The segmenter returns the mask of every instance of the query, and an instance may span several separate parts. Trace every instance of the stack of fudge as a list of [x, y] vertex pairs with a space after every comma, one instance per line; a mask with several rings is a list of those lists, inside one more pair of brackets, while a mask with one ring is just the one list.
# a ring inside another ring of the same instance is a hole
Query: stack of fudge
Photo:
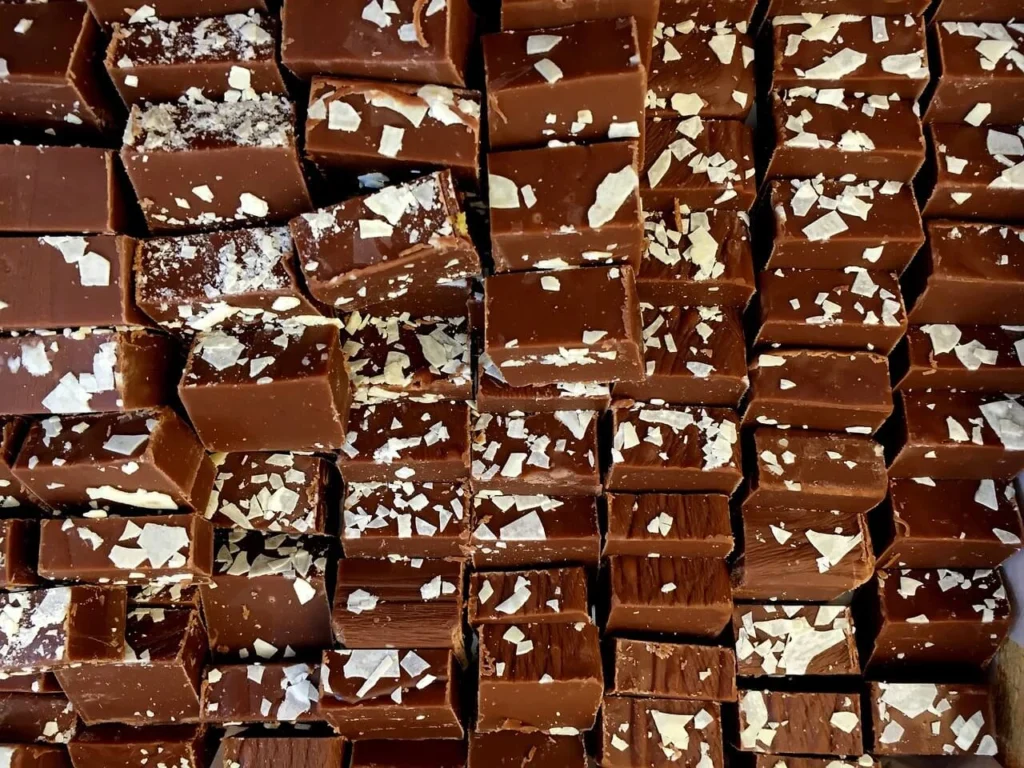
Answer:
[[1018, 0], [638, 0], [345, 0], [152, 0], [145, 4], [0, 1], [0, 765], [16, 768], [711, 768], [874, 768], [882, 758], [1000, 754], [1010, 727], [985, 674], [1014, 617], [1000, 565], [1023, 545], [1016, 475], [1024, 469], [1024, 89], [1024, 9]]

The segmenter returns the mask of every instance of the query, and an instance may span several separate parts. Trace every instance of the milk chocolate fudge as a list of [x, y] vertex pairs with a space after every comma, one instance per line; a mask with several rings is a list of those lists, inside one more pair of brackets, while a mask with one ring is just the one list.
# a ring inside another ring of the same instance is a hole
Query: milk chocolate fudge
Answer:
[[[995, 568], [1019, 548], [1023, 538], [1021, 516], [1013, 480], [935, 480], [925, 477], [893, 478], [889, 481], [889, 508], [881, 508], [873, 530], [880, 552], [878, 560], [880, 568]], [[935, 515], [935, 509], [943, 509], [942, 516]]]
[[217, 533], [214, 574], [211, 583], [201, 586], [202, 603], [212, 651], [217, 661], [291, 658], [295, 654], [318, 651], [331, 645], [330, 600], [326, 582], [327, 559], [333, 540], [324, 536], [293, 536], [252, 531], [231, 530]]
[[122, 0], [87, 0], [90, 11], [100, 23], [107, 25], [117, 22], [128, 22], [135, 23], [153, 18], [168, 19], [179, 19], [240, 13], [253, 9], [263, 12], [267, 7], [262, 0], [153, 0], [138, 8], [124, 7]]
[[25, 674], [12, 674], [4, 673], [0, 674], [0, 691], [5, 692], [40, 693], [60, 693], [60, 686], [53, 672], [40, 672]]
[[859, 675], [861, 670], [855, 636], [853, 617], [849, 608], [841, 606], [826, 606], [759, 604], [738, 606], [733, 611], [732, 624], [736, 639], [737, 675], [745, 677], [811, 675]]
[[1021, 432], [1024, 421], [1024, 407], [1018, 401], [1019, 396], [988, 393], [974, 393], [959, 391], [924, 390], [900, 393], [898, 431], [889, 468], [891, 477], [928, 477], [938, 479], [962, 479], [1009, 478], [1024, 469], [1024, 437]]
[[623, 639], [615, 639], [614, 644], [613, 679], [610, 692], [620, 696], [651, 697], [659, 699], [686, 699], [702, 701], [736, 702], [736, 657], [731, 649], [714, 646], [694, 645]]
[[754, 12], [756, 4], [756, 0], [719, 0], [712, 7], [701, 0], [662, 0], [659, 11], [659, 18], [667, 23], [676, 23], [685, 19], [692, 19], [698, 22], [711, 23], [718, 21], [726, 21], [730, 23], [750, 22]]
[[479, 629], [479, 664], [478, 701], [476, 731], [483, 732], [506, 730], [542, 731], [556, 735], [574, 735], [593, 727], [601, 702], [603, 683], [598, 629], [587, 621], [578, 623], [484, 624]]
[[829, 88], [838, 83], [852, 91], [917, 100], [929, 82], [924, 22], [909, 15], [902, 17], [864, 16], [837, 14], [823, 15], [813, 14], [808, 17], [800, 15], [775, 16], [772, 20], [774, 58], [772, 77], [772, 90], [783, 91], [802, 86]]
[[641, 382], [619, 382], [614, 387], [615, 398], [626, 398], [654, 403], [702, 404], [736, 408], [747, 389], [746, 352], [741, 319], [737, 310], [715, 306], [682, 307], [678, 306], [656, 306], [641, 301], [646, 379]]
[[39, 533], [38, 523], [34, 520], [6, 519], [0, 521], [0, 588], [8, 590], [36, 586], [40, 581], [37, 575], [37, 568]]
[[[474, 17], [466, 0], [431, 0], [427, 3], [402, 0], [398, 2], [334, 3], [317, 0], [297, 0], [283, 10], [281, 58], [284, 64], [299, 77], [306, 79], [318, 74], [341, 75], [374, 79], [464, 86], [474, 23]], [[344, 36], [323, 34], [328, 29], [348, 30]]]
[[843, 272], [819, 269], [775, 269], [759, 274], [760, 328], [754, 340], [755, 346], [774, 345], [817, 347], [840, 349], [864, 349], [888, 355], [906, 332], [907, 319], [899, 283], [894, 273], [867, 270], [862, 267], [846, 267]]
[[0, 739], [4, 742], [39, 742], [53, 744], [67, 744], [77, 732], [79, 721], [73, 706], [63, 694], [8, 693], [0, 695]]
[[848, 9], [859, 14], [885, 16], [895, 16], [909, 14], [916, 16], [922, 15], [931, 4], [930, 0], [858, 0], [851, 5], [840, 0], [771, 0], [768, 10], [768, 16], [799, 14], [807, 12], [827, 14]]
[[136, 727], [117, 724], [104, 724], [81, 729], [67, 747], [73, 766], [103, 765], [112, 768], [137, 768], [148, 764], [155, 758], [169, 766], [174, 765], [183, 768], [197, 768], [203, 764], [207, 752], [206, 731], [202, 726], [190, 725]]
[[[800, 86], [771, 96], [772, 123], [775, 143], [766, 173], [768, 178], [795, 177], [823, 174], [827, 178], [851, 177], [910, 182], [925, 161], [926, 146], [917, 104], [910, 99], [891, 95], [866, 94], [837, 88]], [[884, 24], [898, 23], [897, 19], [876, 17]]]
[[610, 464], [605, 475], [605, 488], [614, 491], [671, 491], [733, 493], [742, 479], [740, 464], [739, 421], [735, 412], [727, 409], [674, 406], [662, 407], [642, 404], [615, 407], [611, 414], [611, 431], [613, 435]]
[[205, 510], [214, 476], [214, 468], [189, 425], [168, 407], [124, 413], [77, 416], [69, 418], [50, 417], [32, 422], [14, 468], [17, 478], [48, 507], [56, 510], [105, 509], [120, 513], [187, 510]]
[[974, 571], [901, 569], [879, 572], [872, 606], [874, 610], [873, 644], [867, 664], [874, 675], [883, 670], [904, 673], [909, 669], [980, 669], [986, 666], [995, 654], [1010, 628], [1011, 608], [999, 570], [978, 570]]
[[994, 705], [988, 689], [984, 686], [956, 684], [871, 682], [869, 695], [874, 741], [872, 752], [878, 755], [966, 755], [995, 756], [999, 751], [995, 736]]
[[751, 128], [736, 120], [706, 120], [694, 115], [686, 118], [648, 117], [646, 121], [643, 166], [641, 177], [640, 192], [646, 210], [659, 210], [672, 205], [674, 200], [691, 210], [702, 211], [707, 209], [746, 212], [753, 206], [757, 192], [756, 174]]
[[[204, 445], [210, 450], [227, 451], [266, 450], [331, 450], [344, 444], [351, 392], [337, 328], [331, 323], [306, 325], [295, 321], [290, 323], [216, 330], [200, 334], [193, 343], [178, 390], [182, 402]], [[280, 409], [285, 402], [290, 409], [286, 415]]]
[[475, 627], [483, 624], [550, 623], [573, 623], [590, 621], [586, 571], [580, 567], [522, 571], [477, 572], [470, 575], [467, 617], [470, 625]]
[[754, 274], [748, 219], [745, 213], [717, 210], [691, 212], [673, 203], [667, 212], [653, 212], [645, 214], [644, 229], [645, 247], [636, 279], [639, 299], [656, 306], [672, 305], [685, 306], [718, 306], [744, 309], [755, 290]]
[[469, 234], [449, 170], [440, 172], [403, 184], [394, 186], [311, 213], [305, 213], [289, 222], [304, 277], [312, 295], [325, 304], [349, 311], [382, 305], [395, 312], [409, 311], [416, 316], [446, 314], [454, 305], [465, 311], [467, 279], [481, 272], [479, 257]]
[[790, 693], [777, 691], [741, 690], [739, 696], [740, 749], [745, 751], [832, 755], [856, 755], [864, 752], [864, 744], [859, 693]]
[[320, 666], [306, 663], [280, 662], [274, 663], [233, 664], [213, 666], [206, 668], [201, 691], [201, 716], [206, 723], [270, 723], [315, 721], [321, 719], [318, 713]]
[[593, 382], [562, 382], [550, 385], [519, 387], [512, 387], [506, 383], [500, 371], [483, 352], [479, 357], [475, 402], [478, 411], [482, 413], [509, 413], [528, 409], [534, 413], [545, 413], [555, 411], [575, 411], [586, 410], [600, 412], [607, 409], [611, 402], [611, 385]]
[[163, 607], [167, 608], [200, 607], [200, 594], [198, 584], [184, 584], [177, 582], [168, 582], [153, 581], [138, 585], [127, 585], [128, 602], [131, 607]]
[[21, 483], [13, 473], [13, 466], [29, 423], [23, 418], [0, 418], [0, 514], [7, 516], [20, 515], [34, 512], [37, 501]]
[[13, 768], [68, 768], [69, 764], [66, 751], [60, 747], [39, 745], [19, 744], [0, 746], [0, 755]]
[[[538, 768], [586, 768], [588, 761], [587, 753], [582, 736], [553, 736], [540, 732], [506, 731], [496, 731], [489, 733], [474, 732], [469, 735], [469, 768], [519, 768], [527, 761], [531, 762]], [[545, 3], [543, 7], [556, 8]], [[451, 768], [461, 768], [461, 764], [457, 767], [454, 763]], [[513, 4], [505, 3], [503, 8]], [[515, 5], [524, 5], [521, 1]], [[450, 768], [446, 764], [441, 768]]]
[[894, 410], [887, 357], [867, 352], [834, 352], [826, 350], [779, 350], [754, 356], [750, 368], [750, 393], [744, 415], [744, 425], [767, 425], [859, 434], [874, 434]]
[[1006, 21], [1012, 21], [1019, 18], [1019, 9], [1014, 2], [1005, 0], [990, 0], [982, 7], [974, 0], [941, 0], [936, 4], [934, 19], [943, 21], [947, 20]]
[[[53, 233], [114, 233], [123, 230], [126, 221], [125, 202], [113, 151], [95, 148], [77, 147], [33, 146], [18, 144], [0, 144], [0, 232]], [[24, 5], [15, 3], [4, 8], [25, 9]], [[76, 192], [72, 195], [67, 192], [72, 189]]]
[[822, 757], [808, 757], [780, 756], [772, 754], [756, 754], [754, 764], [755, 768], [878, 768], [879, 763], [866, 753], [855, 759], [851, 758], [845, 760]]
[[637, 266], [641, 257], [642, 239], [639, 187], [640, 151], [636, 141], [617, 141], [587, 146], [563, 145], [509, 152], [495, 152], [488, 155], [488, 176], [491, 247], [496, 272], [501, 272], [621, 263]]
[[667, 767], [676, 764], [700, 764], [709, 768], [720, 768], [724, 765], [721, 710], [718, 703], [706, 701], [692, 701], [607, 695], [603, 701], [601, 736], [601, 765], [610, 768], [639, 768], [643, 766]]
[[1024, 392], [1024, 329], [1017, 326], [982, 326], [946, 324], [928, 324], [923, 326], [911, 326], [905, 339], [902, 357], [894, 371], [900, 373], [896, 387], [901, 390], [934, 388], [957, 389], [992, 392]]
[[1024, 35], [1017, 24], [1000, 24], [986, 16], [985, 23], [979, 24], [972, 21], [943, 21], [935, 25], [938, 78], [924, 118], [929, 122], [968, 123], [972, 125], [1010, 125], [1024, 122], [1024, 65], [1022, 43]]
[[351, 179], [351, 174], [381, 174], [390, 179], [449, 167], [459, 180], [475, 185], [479, 174], [481, 96], [480, 92], [435, 85], [410, 85], [317, 77], [313, 79], [305, 125], [305, 150], [307, 157], [332, 179]]
[[124, 659], [95, 665], [76, 665], [55, 671], [61, 686], [81, 718], [88, 724], [107, 722], [162, 724], [196, 721], [199, 716], [199, 688], [208, 647], [207, 636], [198, 609], [136, 608], [128, 611], [124, 632]]
[[462, 739], [464, 732], [460, 719], [459, 687], [454, 653], [440, 649], [395, 650], [388, 649], [325, 650], [320, 681], [320, 714], [341, 735], [350, 740], [384, 739]]
[[[494, 150], [546, 145], [549, 141], [573, 141], [586, 142], [640, 137], [644, 111], [645, 73], [639, 53], [636, 22], [628, 15], [622, 18], [607, 18], [577, 22], [572, 25], [541, 29], [514, 29], [482, 37], [488, 111], [488, 135], [490, 148]], [[597, 49], [604, 55], [593, 57]]]
[[601, 545], [596, 498], [585, 496], [506, 495], [492, 490], [474, 493], [471, 542], [473, 566], [477, 568], [543, 566], [565, 563], [597, 564]]
[[345, 755], [345, 742], [341, 737], [309, 734], [297, 728], [282, 733], [268, 729], [245, 730], [239, 735], [225, 737], [222, 742], [225, 765], [249, 768], [331, 768], [340, 765]]
[[725, 558], [733, 551], [733, 540], [727, 496], [716, 494], [658, 494], [654, 493], [632, 494], [613, 493], [604, 495], [607, 514], [607, 529], [603, 552], [605, 556], [628, 555], [636, 556]]
[[400, 740], [381, 740], [358, 741], [353, 744], [350, 768], [428, 768], [467, 768], [467, 744], [461, 741], [433, 740], [419, 741], [414, 747]]
[[771, 209], [772, 249], [764, 268], [843, 269], [853, 267], [901, 273], [906, 269], [925, 241], [920, 215], [912, 187], [895, 181], [849, 183], [815, 178], [771, 182], [768, 203]]
[[121, 156], [151, 233], [211, 229], [239, 223], [282, 223], [311, 206], [296, 146], [294, 105], [284, 96], [266, 94], [251, 100], [215, 102], [193, 92], [176, 102], [131, 108]]

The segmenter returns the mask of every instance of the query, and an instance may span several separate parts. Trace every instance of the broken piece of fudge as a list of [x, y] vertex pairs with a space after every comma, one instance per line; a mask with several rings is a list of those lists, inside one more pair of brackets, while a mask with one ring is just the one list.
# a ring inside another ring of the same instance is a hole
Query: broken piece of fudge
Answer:
[[644, 493], [638, 494], [610, 493], [605, 495], [607, 527], [603, 552], [605, 556], [628, 555], [636, 556], [725, 558], [733, 551], [733, 539], [730, 521], [728, 496], [717, 494], [674, 494]]
[[861, 719], [860, 695], [856, 693], [792, 693], [779, 691], [741, 690], [739, 694], [739, 707], [740, 749], [744, 751], [829, 755], [857, 755], [864, 753], [863, 725]]
[[995, 709], [988, 688], [980, 685], [956, 684], [871, 682], [869, 693], [871, 717], [874, 734], [873, 753], [880, 755], [939, 755], [943, 756], [973, 754], [994, 757], [999, 751], [995, 736]]
[[470, 575], [467, 617], [470, 625], [476, 627], [483, 624], [550, 623], [573, 623], [590, 621], [586, 571], [580, 567], [517, 571], [476, 572]]
[[320, 665], [290, 661], [273, 663], [230, 664], [211, 666], [206, 669], [201, 688], [201, 715], [204, 722], [229, 724], [234, 723], [271, 723], [316, 721], [320, 719], [318, 713]]
[[737, 674], [741, 677], [812, 675], [816, 676], [859, 675], [861, 670], [855, 636], [855, 626], [850, 609], [845, 606], [778, 604], [736, 605], [731, 622], [736, 638]]
[[609, 695], [603, 699], [601, 738], [601, 765], [610, 768], [639, 768], [643, 766], [682, 764], [700, 764], [709, 768], [720, 768], [724, 765], [721, 709], [717, 702]]
[[669, 643], [616, 638], [614, 644], [613, 680], [610, 692], [617, 695], [640, 697], [648, 696], [660, 699], [685, 699], [701, 701], [735, 702], [736, 698], [736, 657], [731, 649], [716, 646]]

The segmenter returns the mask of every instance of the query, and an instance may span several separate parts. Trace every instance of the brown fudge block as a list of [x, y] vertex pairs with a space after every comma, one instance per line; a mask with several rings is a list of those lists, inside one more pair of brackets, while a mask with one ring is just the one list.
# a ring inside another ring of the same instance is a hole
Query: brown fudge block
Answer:
[[935, 480], [924, 477], [911, 478], [892, 478], [889, 482], [889, 509], [882, 507], [873, 533], [879, 545], [879, 567], [886, 568], [995, 568], [1018, 549], [1023, 537], [1021, 515], [1013, 480]]
[[[479, 176], [480, 126], [481, 96], [479, 92], [434, 85], [409, 85], [316, 77], [312, 82], [305, 125], [305, 151], [308, 158], [327, 174], [328, 179], [350, 180], [352, 174], [383, 174], [385, 178], [403, 178], [423, 172], [450, 168], [458, 179], [474, 186]], [[401, 132], [400, 146], [394, 153], [383, 140], [385, 134]]]
[[170, 766], [200, 766], [206, 755], [205, 728], [194, 725], [136, 727], [117, 724], [106, 724], [94, 726], [80, 730], [68, 746], [73, 766], [103, 765], [109, 768], [137, 768], [150, 762], [154, 757]]
[[8, 693], [0, 695], [0, 740], [7, 743], [16, 742], [40, 742], [52, 744], [66, 744], [74, 737], [79, 721], [73, 706], [63, 694]]
[[26, 674], [12, 674], [4, 673], [0, 674], [0, 691], [4, 692], [43, 693], [60, 693], [60, 686], [53, 672], [41, 672]]
[[[338, 332], [333, 324], [288, 323], [217, 330], [200, 334], [193, 343], [178, 390], [182, 402], [204, 445], [210, 450], [227, 451], [264, 450], [331, 450], [344, 444], [351, 392]], [[283, 402], [289, 405], [288, 413], [281, 412]]]
[[1019, 326], [960, 326], [944, 323], [910, 327], [900, 352], [899, 364], [893, 367], [898, 382], [895, 389], [903, 390], [936, 388], [992, 392], [1024, 392], [1024, 329]]
[[757, 194], [756, 173], [752, 134], [750, 127], [736, 120], [706, 120], [694, 115], [686, 118], [647, 117], [645, 127], [643, 168], [640, 184], [640, 193], [646, 210], [660, 210], [672, 205], [674, 200], [680, 205], [695, 211], [716, 210], [746, 212], [753, 206]]
[[[587, 752], [582, 736], [551, 736], [541, 732], [499, 731], [480, 733], [473, 731], [469, 737], [469, 768], [520, 768], [524, 761], [531, 761], [539, 768], [585, 768], [588, 764]], [[544, 7], [555, 7], [545, 3]], [[462, 768], [454, 764], [451, 768]], [[525, 4], [517, 1], [517, 5]], [[507, 2], [503, 7], [509, 7]]]
[[155, 17], [162, 19], [178, 19], [239, 13], [254, 9], [265, 12], [267, 5], [261, 0], [153, 0], [140, 8], [124, 7], [122, 0], [87, 0], [90, 11], [102, 24], [111, 24], [115, 22], [139, 22]]
[[864, 745], [859, 694], [833, 693], [791, 693], [775, 691], [740, 690], [739, 697], [740, 750], [747, 751], [833, 755], [856, 755], [864, 752]]
[[636, 141], [617, 141], [586, 146], [556, 145], [537, 149], [497, 152], [488, 155], [488, 173], [491, 249], [496, 272], [501, 272], [621, 263], [638, 266], [642, 249], [641, 211], [639, 191], [640, 151]]
[[812, 675], [859, 675], [861, 670], [855, 636], [855, 626], [850, 609], [842, 606], [758, 604], [735, 606], [732, 622], [736, 640], [737, 675], [744, 677]]
[[56, 510], [85, 508], [118, 512], [193, 510], [205, 510], [213, 482], [214, 468], [189, 425], [168, 407], [117, 414], [99, 414], [68, 418], [52, 417], [32, 422], [14, 468], [15, 474], [24, 485], [48, 507]]
[[726, 21], [731, 23], [750, 22], [756, 6], [756, 0], [718, 0], [712, 7], [702, 0], [662, 0], [659, 12], [659, 19], [668, 23], [676, 23], [685, 19], [692, 19], [698, 22], [713, 23], [717, 21]]
[[[432, 0], [428, 3], [403, 0], [393, 3], [331, 3], [320, 0], [295, 0], [282, 12], [282, 61], [296, 76], [307, 79], [319, 73], [376, 79], [464, 86], [474, 23], [474, 17], [466, 0]], [[344, 36], [323, 35], [325, 29], [347, 29]]]
[[296, 147], [294, 106], [287, 98], [267, 93], [257, 99], [215, 103], [195, 94], [178, 102], [132, 107], [120, 155], [151, 232], [210, 229], [243, 223], [282, 223], [311, 206]]
[[0, 588], [8, 590], [35, 586], [41, 581], [37, 574], [37, 562], [39, 550], [39, 524], [36, 520], [6, 519], [0, 521]]
[[587, 410], [598, 412], [606, 410], [611, 404], [611, 385], [592, 382], [562, 382], [550, 385], [518, 387], [512, 387], [506, 383], [499, 369], [491, 363], [485, 352], [479, 356], [475, 403], [479, 413], [509, 413], [528, 409], [535, 413]]
[[614, 491], [674, 491], [732, 493], [741, 481], [739, 433], [739, 421], [736, 412], [728, 409], [675, 406], [668, 407], [640, 404], [614, 407], [611, 413], [611, 431], [613, 438], [611, 461], [604, 478], [606, 489]]
[[771, 208], [772, 249], [764, 268], [843, 269], [853, 267], [902, 273], [926, 241], [913, 188], [895, 181], [849, 183], [815, 178], [771, 182], [768, 204]]
[[235, 664], [211, 666], [206, 669], [201, 688], [201, 715], [204, 722], [217, 723], [270, 723], [315, 721], [320, 719], [318, 711], [320, 668], [315, 664], [288, 662], [264, 664]]
[[499, 730], [538, 730], [559, 735], [574, 735], [593, 727], [601, 702], [603, 683], [598, 629], [587, 621], [578, 623], [492, 624], [481, 625], [479, 632], [479, 663], [477, 731], [484, 732]]
[[[768, 178], [791, 177], [804, 178], [821, 174], [832, 179], [850, 176], [860, 179], [879, 179], [885, 181], [911, 182], [925, 161], [926, 147], [918, 106], [913, 100], [892, 95], [868, 94], [836, 88], [816, 88], [805, 86], [770, 95], [774, 146], [766, 172]], [[876, 17], [888, 25], [899, 23], [897, 19]]]
[[127, 585], [128, 605], [134, 607], [170, 607], [175, 608], [200, 606], [200, 594], [198, 584], [182, 584], [175, 582], [168, 583], [156, 581], [152, 581], [141, 585]]
[[351, 761], [348, 768], [388, 768], [392, 766], [399, 768], [418, 768], [418, 766], [433, 766], [437, 768], [467, 768], [467, 744], [461, 741], [435, 740], [423, 740], [416, 743], [412, 750], [408, 743], [400, 740], [382, 740], [360, 741], [353, 743]]
[[669, 305], [690, 306], [718, 306], [744, 309], [755, 290], [755, 284], [748, 218], [745, 213], [716, 210], [692, 212], [674, 204], [669, 211], [646, 213], [644, 222], [645, 246], [636, 281], [640, 300], [657, 306]]
[[9, 763], [12, 768], [70, 768], [67, 751], [60, 747], [52, 746], [21, 744], [13, 744], [0, 747], [0, 752]]
[[936, 6], [934, 16], [935, 20], [966, 20], [987, 21], [991, 20], [1000, 21], [1011, 21], [1019, 17], [1019, 9], [1012, 1], [1002, 0], [991, 0], [982, 7], [977, 4], [976, 0], [939, 0]]
[[714, 306], [689, 307], [668, 305], [657, 306], [641, 301], [641, 314], [643, 327], [645, 378], [642, 382], [619, 382], [614, 387], [614, 397], [657, 403], [700, 404], [737, 408], [747, 388], [746, 353], [743, 330], [739, 312], [733, 309]]
[[[769, 17], [778, 15], [801, 14], [806, 12], [826, 14], [842, 12], [846, 8], [855, 9], [854, 13], [881, 16], [901, 16], [907, 14], [921, 16], [931, 6], [931, 0], [859, 0], [851, 5], [842, 0], [771, 0], [767, 12]], [[797, 768], [792, 764], [789, 768]]]
[[731, 553], [734, 545], [730, 520], [728, 496], [715, 494], [660, 494], [654, 493], [632, 494], [613, 493], [604, 495], [607, 514], [607, 528], [603, 552], [604, 556], [627, 555], [637, 556], [725, 558]]
[[286, 658], [298, 654], [318, 651], [331, 646], [330, 603], [326, 573], [332, 538], [323, 536], [293, 536], [252, 531], [231, 530], [217, 533], [214, 575], [210, 584], [201, 585], [202, 604], [212, 652], [217, 661]]
[[718, 702], [692, 701], [607, 695], [603, 702], [601, 737], [601, 765], [610, 768], [638, 768], [645, 766], [664, 768], [674, 765], [702, 765], [708, 768], [722, 768], [724, 764], [721, 711]]
[[405, 739], [462, 739], [464, 732], [460, 719], [460, 704], [455, 655], [450, 651], [440, 649], [394, 650], [389, 648], [324, 651], [320, 683], [320, 714], [340, 735], [352, 740], [400, 738]]
[[851, 758], [843, 760], [830, 757], [808, 757], [782, 756], [771, 754], [756, 754], [754, 764], [755, 768], [877, 768], [880, 764], [867, 753], [855, 759]]
[[731, 649], [714, 646], [653, 642], [628, 639], [615, 639], [614, 644], [613, 679], [610, 691], [617, 695], [666, 699], [685, 699], [703, 701], [735, 702], [737, 697], [736, 684], [736, 657]]
[[346, 741], [340, 737], [319, 735], [306, 735], [297, 730], [278, 735], [268, 730], [245, 731], [238, 735], [226, 737], [222, 740], [225, 765], [233, 766], [238, 765], [247, 768], [333, 768], [341, 764], [346, 752]]
[[470, 575], [467, 617], [470, 625], [476, 627], [484, 624], [547, 623], [573, 623], [590, 621], [586, 571], [580, 567], [522, 571], [477, 572]]
[[492, 491], [480, 491], [474, 494], [471, 543], [473, 564], [475, 568], [519, 567], [573, 563], [594, 564], [598, 562], [601, 542], [596, 497], [586, 496], [507, 495]]
[[974, 755], [995, 756], [999, 750], [996, 740], [994, 703], [986, 686], [957, 684], [871, 682], [869, 692], [874, 741], [871, 751], [877, 755]]
[[[489, 146], [493, 150], [545, 145], [550, 141], [571, 141], [588, 142], [625, 138], [640, 138], [643, 118], [646, 78], [638, 47], [636, 22], [628, 17], [581, 21], [571, 25], [536, 30], [514, 29], [484, 36], [482, 41], [487, 93]], [[595, 50], [603, 51], [603, 56], [593, 57]]]
[[73, 666], [55, 671], [61, 686], [82, 719], [88, 724], [111, 722], [146, 724], [171, 724], [199, 720], [199, 688], [208, 647], [207, 636], [198, 609], [136, 608], [128, 611], [124, 632], [124, 659], [96, 665]]
[[20, 418], [0, 418], [0, 512], [6, 516], [32, 513], [36, 509], [37, 501], [15, 476], [13, 469], [17, 454], [21, 446], [28, 427], [27, 420]]

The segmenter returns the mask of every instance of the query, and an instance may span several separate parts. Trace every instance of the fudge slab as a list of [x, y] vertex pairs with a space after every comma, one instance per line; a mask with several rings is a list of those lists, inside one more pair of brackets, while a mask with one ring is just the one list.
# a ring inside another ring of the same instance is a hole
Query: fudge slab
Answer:
[[859, 675], [861, 669], [856, 641], [853, 616], [849, 608], [843, 606], [782, 604], [737, 605], [733, 611], [732, 624], [736, 639], [737, 674], [741, 677], [812, 675], [816, 676]]
[[736, 684], [736, 656], [731, 649], [716, 646], [647, 641], [617, 638], [614, 642], [613, 680], [610, 690], [616, 695], [665, 699], [681, 699], [701, 701], [735, 702], [737, 697]]
[[777, 691], [741, 690], [739, 696], [740, 749], [744, 751], [766, 752], [770, 750], [816, 755], [856, 755], [864, 752], [860, 699], [859, 694], [831, 693], [790, 693]]
[[729, 514], [729, 498], [721, 494], [672, 494], [645, 493], [641, 494], [609, 493], [604, 496], [607, 518], [607, 527], [603, 552], [605, 556], [628, 555], [636, 556], [725, 558], [731, 553], [734, 545]]
[[1024, 392], [1024, 329], [1019, 326], [985, 326], [933, 323], [920, 326], [910, 326], [894, 372], [897, 378], [896, 390], [930, 389], [957, 389], [988, 392]]
[[872, 682], [869, 689], [870, 713], [874, 734], [874, 742], [871, 751], [877, 755], [970, 755], [995, 756], [999, 750], [995, 739], [994, 704], [986, 687], [975, 685], [953, 685], [929, 683], [902, 683]]

